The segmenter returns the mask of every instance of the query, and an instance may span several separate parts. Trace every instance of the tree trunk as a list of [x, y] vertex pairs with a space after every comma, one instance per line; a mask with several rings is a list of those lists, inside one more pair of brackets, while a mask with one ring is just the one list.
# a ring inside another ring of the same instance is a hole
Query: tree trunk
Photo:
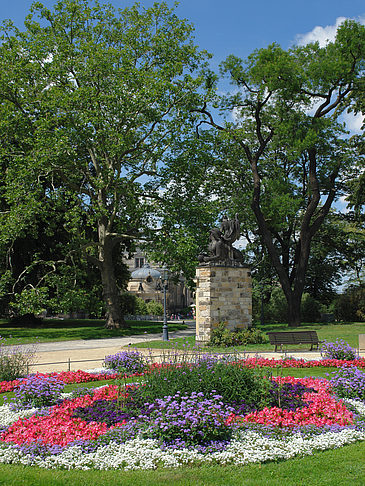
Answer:
[[103, 297], [106, 309], [106, 320], [105, 327], [109, 329], [114, 329], [126, 327], [126, 324], [122, 313], [119, 290], [116, 283], [112, 258], [112, 252], [110, 248], [104, 248], [104, 260], [100, 264], [101, 277], [103, 290]]
[[297, 327], [301, 325], [301, 295], [297, 296], [293, 293], [292, 293], [288, 296], [286, 296], [287, 301], [288, 305], [288, 326], [291, 327]]
[[117, 241], [108, 235], [106, 230], [107, 224], [103, 217], [98, 223], [99, 245], [98, 265], [100, 271], [103, 290], [103, 298], [105, 303], [106, 313], [106, 320], [105, 327], [109, 329], [115, 329], [127, 327], [122, 313], [120, 297], [120, 293], [116, 283], [116, 279], [114, 270], [113, 253], [113, 249]]

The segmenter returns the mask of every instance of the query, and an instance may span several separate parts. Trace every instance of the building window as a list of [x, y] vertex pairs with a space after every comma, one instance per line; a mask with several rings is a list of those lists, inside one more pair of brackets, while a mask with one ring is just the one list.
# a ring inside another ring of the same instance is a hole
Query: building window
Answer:
[[141, 257], [142, 258], [135, 258], [135, 268], [142, 268], [144, 266], [145, 260], [145, 259]]

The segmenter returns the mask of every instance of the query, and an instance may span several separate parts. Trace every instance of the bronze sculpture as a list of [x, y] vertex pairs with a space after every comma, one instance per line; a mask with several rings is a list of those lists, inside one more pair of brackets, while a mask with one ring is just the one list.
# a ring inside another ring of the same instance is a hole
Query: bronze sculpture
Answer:
[[218, 264], [229, 265], [243, 264], [244, 262], [242, 252], [232, 246], [233, 243], [240, 238], [240, 224], [238, 220], [238, 216], [237, 213], [234, 220], [230, 220], [225, 216], [221, 222], [220, 229], [213, 227], [210, 231], [210, 241], [208, 247], [208, 254], [204, 253], [200, 254], [198, 257], [199, 262], [210, 264], [214, 263]]

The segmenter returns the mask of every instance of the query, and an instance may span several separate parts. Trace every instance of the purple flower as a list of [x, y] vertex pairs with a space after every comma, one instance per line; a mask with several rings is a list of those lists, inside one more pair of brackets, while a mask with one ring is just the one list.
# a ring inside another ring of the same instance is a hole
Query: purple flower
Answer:
[[347, 360], [351, 361], [358, 358], [358, 353], [356, 349], [350, 347], [350, 345], [341, 339], [339, 339], [334, 342], [324, 341], [321, 347], [321, 351], [322, 355], [326, 358], [332, 359]]
[[137, 351], [125, 351], [119, 352], [113, 355], [109, 355], [105, 357], [104, 362], [105, 366], [118, 372], [123, 373], [142, 373], [146, 367], [146, 363], [143, 355]]
[[14, 390], [15, 398], [15, 408], [21, 408], [44, 407], [56, 404], [60, 400], [62, 391], [64, 390], [64, 383], [56, 377], [49, 377], [36, 374], [37, 375], [30, 375], [20, 382], [19, 386]]

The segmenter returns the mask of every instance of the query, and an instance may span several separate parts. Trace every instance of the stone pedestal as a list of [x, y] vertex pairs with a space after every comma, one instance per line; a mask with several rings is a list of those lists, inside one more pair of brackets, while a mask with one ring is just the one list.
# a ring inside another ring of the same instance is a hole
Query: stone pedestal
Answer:
[[250, 327], [252, 324], [252, 297], [251, 276], [250, 267], [242, 265], [238, 266], [209, 265], [202, 265], [197, 267], [196, 274], [197, 287], [196, 294], [196, 343], [205, 343], [209, 341], [212, 329], [218, 326], [219, 322], [224, 322], [227, 328], [231, 330]]
[[359, 352], [361, 353], [365, 353], [365, 334], [359, 334]]

